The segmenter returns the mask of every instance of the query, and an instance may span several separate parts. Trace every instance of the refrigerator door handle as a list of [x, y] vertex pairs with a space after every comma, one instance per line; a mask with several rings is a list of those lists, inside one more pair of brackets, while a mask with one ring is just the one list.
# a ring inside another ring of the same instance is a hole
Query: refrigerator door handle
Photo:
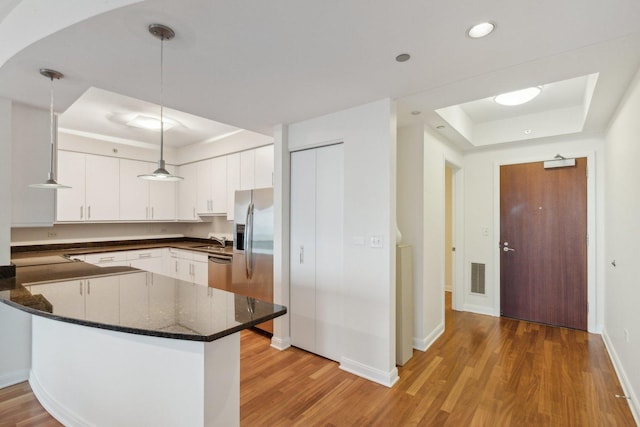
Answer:
[[246, 260], [247, 274], [247, 278], [250, 279], [252, 278], [253, 270], [253, 242], [254, 236], [253, 229], [254, 205], [252, 201], [249, 205], [247, 215], [247, 230], [245, 234], [246, 238], [247, 238], [245, 260]]

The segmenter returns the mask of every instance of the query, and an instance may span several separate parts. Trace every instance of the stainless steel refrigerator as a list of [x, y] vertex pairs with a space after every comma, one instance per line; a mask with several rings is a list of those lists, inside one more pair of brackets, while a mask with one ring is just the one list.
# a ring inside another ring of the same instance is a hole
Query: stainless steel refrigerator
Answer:
[[[234, 238], [231, 291], [241, 295], [250, 297], [269, 302], [273, 302], [273, 235], [274, 225], [273, 192], [273, 188], [235, 191], [234, 227]], [[236, 298], [236, 316], [251, 316], [251, 305], [247, 303], [246, 298], [240, 296]], [[269, 333], [273, 333], [273, 321], [268, 321], [256, 326]]]

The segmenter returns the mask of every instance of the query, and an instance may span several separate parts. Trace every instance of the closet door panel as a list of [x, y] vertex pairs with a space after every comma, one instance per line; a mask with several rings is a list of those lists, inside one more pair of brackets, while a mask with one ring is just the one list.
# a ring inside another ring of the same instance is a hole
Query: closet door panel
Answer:
[[316, 307], [315, 284], [315, 230], [316, 214], [315, 191], [316, 180], [315, 167], [315, 154], [314, 150], [291, 153], [291, 200], [290, 241], [291, 252], [290, 267], [291, 299], [290, 303], [291, 311], [291, 339], [293, 345], [315, 353], [315, 313]]

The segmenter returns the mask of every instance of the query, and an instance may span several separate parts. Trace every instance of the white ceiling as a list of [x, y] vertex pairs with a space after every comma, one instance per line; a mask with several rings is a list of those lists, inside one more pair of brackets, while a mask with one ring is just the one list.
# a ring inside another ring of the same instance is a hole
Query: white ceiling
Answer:
[[[434, 127], [445, 124], [435, 110], [479, 100], [512, 90], [598, 73], [598, 80], [581, 132], [598, 132], [604, 130], [640, 63], [640, 3], [636, 0], [578, 0], [522, 2], [447, 0], [405, 0], [397, 2], [345, 1], [244, 0], [190, 0], [186, 3], [167, 0], [149, 0], [107, 12], [66, 28], [28, 46], [8, 60], [0, 69], [0, 95], [47, 109], [49, 83], [37, 73], [40, 67], [55, 68], [67, 76], [56, 85], [56, 110], [64, 111], [91, 86], [155, 104], [159, 102], [157, 74], [159, 42], [147, 33], [147, 25], [157, 22], [171, 25], [177, 36], [165, 45], [165, 104], [171, 109], [270, 135], [275, 124], [295, 122], [387, 97], [398, 101], [398, 122], [400, 126], [419, 121]], [[485, 39], [474, 40], [465, 36], [466, 28], [485, 19], [498, 23], [497, 31]], [[448, 125], [440, 131], [463, 149], [474, 149], [474, 144]], [[463, 107], [473, 116], [484, 117], [492, 112], [470, 106]], [[411, 61], [400, 63], [393, 60], [399, 53], [411, 53]], [[410, 111], [422, 111], [417, 117]]]
[[[61, 132], [77, 134], [99, 139], [107, 137], [110, 141], [133, 145], [155, 147], [159, 142], [159, 131], [137, 128], [126, 124], [138, 115], [159, 119], [159, 105], [91, 87], [59, 117], [58, 125]], [[241, 129], [169, 108], [165, 108], [163, 114], [164, 119], [173, 121], [178, 124], [164, 131], [164, 142], [167, 146], [180, 147], [192, 144], [211, 142], [241, 131]]]

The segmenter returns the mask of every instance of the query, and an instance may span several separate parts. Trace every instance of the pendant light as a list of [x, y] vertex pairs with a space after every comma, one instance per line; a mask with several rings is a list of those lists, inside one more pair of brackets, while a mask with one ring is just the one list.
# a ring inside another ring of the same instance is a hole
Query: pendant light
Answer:
[[50, 168], [47, 180], [43, 183], [28, 185], [32, 188], [53, 189], [60, 189], [71, 188], [71, 187], [56, 183], [54, 171], [55, 146], [54, 142], [55, 140], [54, 127], [54, 91], [53, 80], [64, 78], [63, 74], [57, 71], [49, 69], [40, 69], [40, 74], [50, 79]]
[[164, 136], [163, 105], [163, 59], [164, 41], [173, 39], [176, 33], [170, 28], [161, 24], [151, 24], [148, 28], [149, 32], [155, 37], [159, 38], [161, 42], [160, 57], [160, 143], [160, 158], [158, 162], [158, 167], [153, 173], [149, 174], [138, 175], [138, 178], [149, 180], [162, 181], [178, 181], [184, 179], [182, 177], [170, 174], [165, 167], [165, 162], [163, 158]]

